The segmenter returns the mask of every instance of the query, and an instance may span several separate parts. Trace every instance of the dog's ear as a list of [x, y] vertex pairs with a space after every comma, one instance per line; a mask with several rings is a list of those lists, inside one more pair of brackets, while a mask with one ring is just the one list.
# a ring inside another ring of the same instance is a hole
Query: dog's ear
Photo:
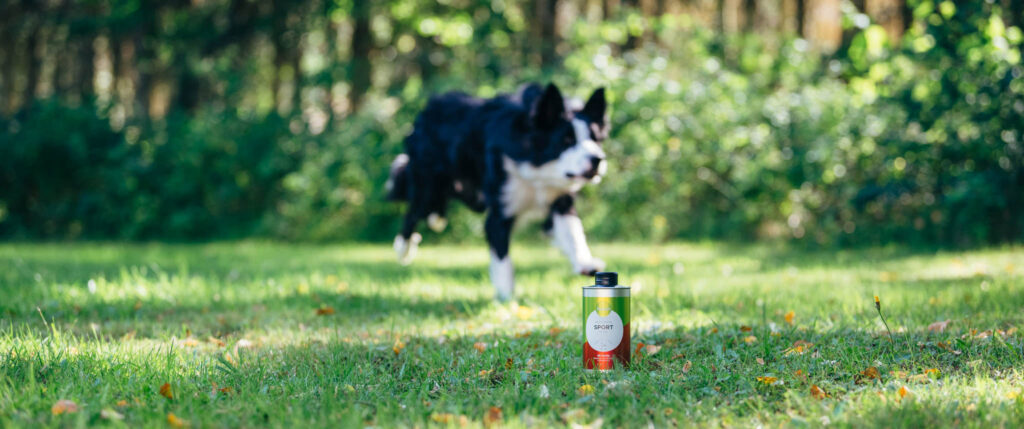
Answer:
[[605, 116], [607, 105], [605, 97], [605, 89], [602, 87], [594, 91], [586, 103], [581, 113], [585, 115], [593, 121], [603, 123], [605, 120]]
[[549, 84], [545, 89], [543, 93], [536, 101], [531, 110], [531, 120], [534, 125], [541, 129], [547, 129], [553, 126], [559, 119], [568, 119], [568, 114], [566, 109], [564, 100], [558, 88], [553, 84]]

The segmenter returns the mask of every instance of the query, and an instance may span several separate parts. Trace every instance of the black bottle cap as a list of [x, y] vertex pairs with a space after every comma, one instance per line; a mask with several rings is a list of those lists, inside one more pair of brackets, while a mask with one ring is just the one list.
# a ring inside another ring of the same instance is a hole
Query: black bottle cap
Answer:
[[616, 272], [598, 272], [595, 276], [595, 285], [600, 286], [612, 287], [618, 285], [618, 277]]

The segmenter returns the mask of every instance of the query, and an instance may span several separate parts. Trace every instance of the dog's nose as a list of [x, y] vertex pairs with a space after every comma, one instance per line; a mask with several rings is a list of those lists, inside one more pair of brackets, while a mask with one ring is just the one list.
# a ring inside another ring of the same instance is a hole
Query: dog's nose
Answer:
[[600, 165], [604, 159], [603, 157], [591, 155], [589, 159], [590, 161], [590, 168], [582, 175], [588, 179], [592, 179], [598, 174]]

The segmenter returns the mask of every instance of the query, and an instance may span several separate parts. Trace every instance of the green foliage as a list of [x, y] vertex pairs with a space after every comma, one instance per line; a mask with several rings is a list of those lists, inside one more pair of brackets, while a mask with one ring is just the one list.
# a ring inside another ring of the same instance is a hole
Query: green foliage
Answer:
[[[675, 238], [785, 239], [819, 246], [899, 242], [964, 246], [1024, 239], [1024, 69], [1021, 64], [1022, 30], [1004, 25], [999, 7], [986, 3], [916, 2], [913, 22], [900, 44], [892, 43], [880, 27], [871, 25], [855, 33], [836, 56], [820, 56], [803, 39], [764, 40], [753, 35], [717, 35], [682, 15], [646, 17], [632, 13], [600, 23], [578, 22], [573, 26], [558, 67], [539, 69], [521, 65], [531, 54], [521, 8], [474, 3], [473, 13], [438, 4], [404, 1], [390, 4], [391, 21], [371, 25], [376, 39], [396, 42], [380, 53], [405, 65], [380, 71], [389, 81], [370, 89], [357, 112], [337, 115], [312, 109], [276, 114], [273, 96], [248, 87], [267, 78], [259, 73], [240, 74], [239, 68], [224, 61], [188, 63], [224, 82], [222, 99], [154, 121], [131, 121], [122, 129], [106, 111], [44, 101], [0, 122], [0, 237], [203, 239], [254, 235], [299, 240], [349, 239], [388, 240], [395, 231], [401, 207], [382, 200], [387, 167], [428, 95], [460, 88], [484, 96], [512, 90], [525, 80], [553, 80], [581, 99], [597, 86], [608, 86], [612, 104], [611, 174], [599, 186], [585, 189], [581, 212], [594, 239], [663, 240]], [[481, 219], [456, 209], [447, 237], [453, 241], [479, 235]], [[332, 70], [309, 66], [304, 77], [313, 86], [332, 80]], [[343, 21], [347, 5], [335, 6], [329, 19]], [[629, 36], [648, 40], [635, 49], [622, 47]], [[403, 71], [416, 65], [418, 75]]]

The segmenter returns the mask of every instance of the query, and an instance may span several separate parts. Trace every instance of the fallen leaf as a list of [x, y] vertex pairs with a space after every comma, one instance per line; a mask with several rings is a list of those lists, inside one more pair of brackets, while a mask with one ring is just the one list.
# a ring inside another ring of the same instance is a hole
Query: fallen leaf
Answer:
[[718, 333], [718, 328], [716, 327], [712, 327], [710, 331], [711, 334]]
[[593, 386], [588, 384], [584, 384], [577, 389], [578, 393], [582, 395], [586, 395], [593, 394], [595, 390]]
[[217, 389], [219, 390], [217, 391], [224, 394], [230, 394], [234, 392], [233, 388], [228, 386]]
[[812, 385], [810, 388], [810, 392], [812, 396], [813, 397], [820, 400], [825, 398], [828, 396], [826, 392], [822, 389], [816, 385]]
[[433, 422], [447, 425], [453, 422], [455, 417], [452, 413], [433, 413], [430, 417]]
[[502, 409], [495, 406], [491, 406], [483, 418], [485, 425], [490, 425], [498, 423], [502, 421]]
[[123, 399], [118, 401], [115, 404], [115, 406], [120, 407], [124, 407], [128, 406], [128, 401]]
[[511, 370], [512, 369], [514, 364], [514, 360], [511, 358], [507, 358], [506, 362], [505, 363], [505, 367], [507, 370]]
[[752, 327], [744, 325], [740, 327], [741, 332], [750, 332], [752, 331]]
[[646, 345], [642, 342], [638, 342], [633, 354], [638, 358], [642, 357], [642, 353], [641, 352], [645, 346]]
[[880, 376], [879, 372], [877, 368], [872, 366], [859, 373], [868, 379], [878, 379]]
[[553, 327], [549, 329], [549, 334], [552, 336], [556, 336], [564, 330], [558, 327]]
[[794, 323], [795, 313], [795, 312], [791, 310], [784, 315], [784, 319], [787, 324], [791, 325]]
[[535, 311], [532, 308], [524, 306], [518, 306], [516, 309], [516, 316], [521, 320], [526, 320], [532, 317]]
[[1010, 391], [1005, 394], [1007, 399], [1012, 399], [1010, 400], [1016, 399], [1021, 396], [1020, 392], [1016, 391]]
[[674, 410], [670, 408], [665, 408], [663, 411], [664, 415], [667, 416], [673, 414]]
[[106, 409], [101, 410], [100, 414], [101, 418], [108, 420], [124, 420], [124, 415], [114, 410], [109, 408], [104, 408]]
[[648, 355], [653, 355], [660, 351], [661, 347], [662, 346], [652, 345], [646, 345], [644, 349], [645, 353]]
[[173, 399], [173, 394], [171, 386], [169, 383], [164, 383], [159, 389], [159, 394], [164, 397], [168, 399]]
[[799, 369], [794, 372], [794, 374], [795, 376], [802, 379], [806, 380], [806, 375], [802, 369]]
[[57, 415], [61, 415], [67, 413], [74, 413], [78, 411], [78, 405], [74, 401], [63, 399], [56, 402], [51, 408], [51, 413], [56, 416]]
[[394, 353], [396, 356], [400, 354], [403, 349], [405, 348], [405, 344], [400, 339], [396, 339], [392, 349]]
[[936, 368], [929, 368], [924, 371], [925, 376], [926, 375], [934, 374], [937, 376], [938, 376], [942, 373], [939, 372], [941, 371]]
[[929, 332], [944, 332], [947, 326], [950, 322], [950, 320], [943, 321], [931, 323], [927, 328]]
[[208, 338], [208, 341], [214, 344], [219, 347], [225, 347], [225, 343], [219, 339], [216, 338], [212, 336]]
[[689, 360], [687, 361], [686, 361], [682, 368], [683, 373], [685, 373], [689, 372], [692, 366], [692, 364]]
[[901, 386], [899, 390], [898, 391], [899, 397], [902, 399], [909, 395], [912, 395], [912, 391], [911, 391], [905, 387], [907, 386]]
[[178, 417], [172, 413], [168, 413], [166, 419], [169, 425], [176, 428], [189, 427], [189, 422]]
[[765, 365], [765, 362], [763, 358], [758, 357], [757, 359], [756, 357], [756, 362], [760, 365]]
[[767, 376], [758, 376], [760, 377], [756, 377], [756, 380], [766, 385], [771, 385], [777, 382], [778, 378], [777, 377]]
[[198, 346], [199, 343], [195, 338], [189, 337], [182, 340], [181, 345], [185, 347], [193, 348], [197, 346]]
[[785, 350], [784, 355], [803, 354], [812, 347], [813, 347], [813, 343], [808, 342], [804, 340], [797, 340], [791, 347]]
[[751, 336], [747, 336], [743, 338], [743, 341], [748, 344], [753, 343], [757, 341], [757, 337], [752, 335]]
[[486, 350], [487, 346], [487, 344], [483, 342], [476, 342], [473, 347], [479, 352], [482, 353]]

